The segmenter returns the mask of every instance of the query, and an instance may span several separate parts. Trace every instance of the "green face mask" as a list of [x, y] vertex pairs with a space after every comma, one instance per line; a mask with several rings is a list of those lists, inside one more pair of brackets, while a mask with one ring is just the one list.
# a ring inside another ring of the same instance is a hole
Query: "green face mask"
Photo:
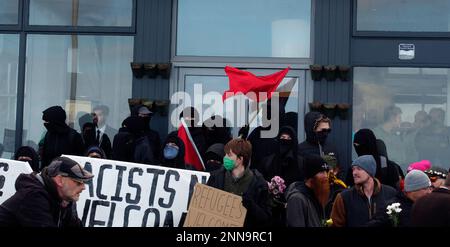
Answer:
[[233, 170], [233, 169], [235, 166], [235, 161], [225, 156], [223, 159], [223, 165], [226, 170], [229, 171]]

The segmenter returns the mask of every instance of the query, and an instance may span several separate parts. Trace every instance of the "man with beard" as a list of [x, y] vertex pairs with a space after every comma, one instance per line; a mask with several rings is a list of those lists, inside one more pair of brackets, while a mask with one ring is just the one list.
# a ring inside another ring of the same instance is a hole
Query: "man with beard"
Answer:
[[324, 210], [329, 198], [330, 188], [328, 177], [328, 172], [329, 168], [326, 162], [319, 156], [315, 155], [305, 157], [304, 170], [305, 180], [302, 182], [297, 182], [290, 185], [286, 193], [287, 203], [287, 225], [290, 227], [319, 227], [324, 226], [323, 222], [327, 217]]
[[313, 112], [306, 113], [304, 120], [304, 125], [306, 136], [306, 140], [298, 145], [298, 154], [303, 156], [312, 155], [318, 155], [322, 157], [329, 156], [336, 157], [338, 167], [341, 164], [338, 156], [335, 147], [327, 141], [327, 137], [331, 131], [331, 120], [324, 115], [318, 112]]
[[43, 111], [43, 117], [44, 125], [47, 130], [43, 140], [39, 143], [39, 150], [41, 158], [41, 168], [48, 166], [53, 159], [63, 154], [76, 155], [82, 156], [84, 151], [84, 146], [82, 138], [80, 134], [65, 123], [66, 117], [66, 113], [61, 106], [53, 106]]
[[79, 200], [80, 193], [85, 189], [85, 183], [94, 177], [91, 173], [81, 167], [78, 163], [71, 159], [66, 157], [57, 157], [49, 166], [44, 168], [41, 173], [21, 174], [16, 181], [16, 193], [4, 202], [0, 207], [0, 226], [21, 227], [82, 227], [81, 222], [77, 215], [76, 206], [75, 202]]
[[377, 168], [375, 158], [371, 155], [363, 155], [354, 160], [352, 164], [352, 172], [355, 186], [338, 194], [334, 202], [331, 214], [331, 218], [333, 222], [333, 226], [340, 227], [355, 227], [368, 226], [376, 212], [386, 210], [387, 202], [396, 195], [396, 190], [389, 186], [381, 184], [379, 180], [375, 178], [376, 170]]

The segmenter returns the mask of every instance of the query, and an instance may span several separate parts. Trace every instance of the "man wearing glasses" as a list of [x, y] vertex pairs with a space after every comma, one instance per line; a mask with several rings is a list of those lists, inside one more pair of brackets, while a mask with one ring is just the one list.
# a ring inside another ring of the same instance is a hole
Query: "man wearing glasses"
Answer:
[[66, 157], [58, 157], [53, 160], [49, 166], [44, 168], [41, 173], [21, 174], [17, 179], [15, 185], [17, 192], [0, 206], [0, 226], [48, 227], [81, 227], [81, 222], [77, 214], [75, 201], [78, 201], [81, 193], [85, 188], [85, 183], [94, 177], [91, 173], [81, 167], [78, 163], [71, 159]]

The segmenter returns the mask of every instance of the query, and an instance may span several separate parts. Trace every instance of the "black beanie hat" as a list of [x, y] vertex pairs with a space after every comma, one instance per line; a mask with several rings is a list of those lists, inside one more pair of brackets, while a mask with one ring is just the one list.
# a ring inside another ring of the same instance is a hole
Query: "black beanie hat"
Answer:
[[324, 171], [328, 171], [329, 167], [327, 163], [325, 162], [323, 158], [317, 155], [311, 155], [305, 157], [304, 164], [303, 168], [305, 176], [305, 180], [313, 177], [318, 173]]

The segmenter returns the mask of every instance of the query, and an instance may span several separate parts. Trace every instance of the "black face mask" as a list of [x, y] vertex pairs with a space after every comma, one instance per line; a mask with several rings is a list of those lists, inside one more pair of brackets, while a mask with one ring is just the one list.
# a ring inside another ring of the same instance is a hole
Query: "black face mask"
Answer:
[[316, 136], [319, 143], [322, 145], [325, 143], [327, 138], [330, 131], [324, 130], [323, 130], [319, 132], [316, 132]]
[[47, 130], [51, 132], [56, 130], [56, 125], [53, 123], [49, 122], [46, 122], [45, 121], [44, 126]]
[[211, 160], [207, 161], [206, 167], [206, 171], [209, 172], [216, 170], [222, 167], [223, 166], [221, 162], [214, 160]]
[[357, 145], [353, 144], [355, 151], [356, 152], [358, 156], [367, 155], [372, 155], [372, 154], [371, 150], [367, 148], [363, 145]]
[[279, 141], [280, 154], [283, 155], [283, 156], [287, 154], [291, 148], [292, 144], [292, 140], [282, 139], [277, 140]]
[[151, 117], [140, 117], [143, 119], [141, 119], [143, 123], [143, 126], [144, 130], [149, 130], [150, 128], [150, 123]]

